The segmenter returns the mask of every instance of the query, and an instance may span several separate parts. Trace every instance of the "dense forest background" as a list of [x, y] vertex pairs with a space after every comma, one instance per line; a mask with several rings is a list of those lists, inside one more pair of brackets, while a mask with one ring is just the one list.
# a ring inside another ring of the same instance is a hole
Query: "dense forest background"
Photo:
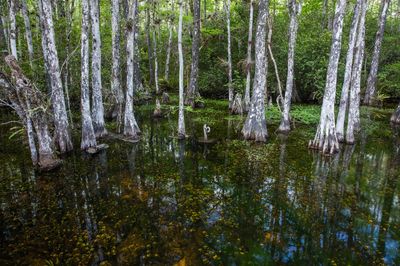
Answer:
[[[306, 0], [299, 18], [298, 38], [295, 53], [295, 89], [297, 93], [295, 100], [299, 102], [321, 102], [324, 90], [331, 40], [331, 32], [334, 13], [334, 2], [326, 0], [327, 10], [324, 12], [324, 2], [319, 0]], [[154, 92], [154, 81], [149, 72], [149, 65], [154, 68], [153, 50], [154, 45], [152, 39], [149, 47], [147, 38], [152, 38], [151, 31], [156, 31], [156, 53], [158, 58], [160, 87], [175, 92], [178, 87], [178, 64], [177, 27], [179, 11], [177, 1], [163, 1], [149, 0], [139, 2], [139, 42], [141, 78], [145, 87]], [[216, 98], [226, 98], [228, 93], [227, 56], [227, 38], [226, 15], [223, 0], [201, 0], [201, 34], [199, 72], [199, 88], [201, 96]], [[57, 49], [64, 83], [69, 91], [69, 102], [73, 110], [79, 110], [80, 86], [80, 69], [81, 1], [71, 0], [59, 1], [53, 0], [53, 16]], [[377, 99], [385, 103], [397, 102], [400, 94], [400, 3], [392, 1], [389, 10], [381, 52], [377, 86]], [[34, 52], [33, 57], [33, 68], [30, 67], [27, 43], [25, 39], [24, 19], [18, 7], [22, 3], [17, 3], [17, 46], [20, 64], [29, 78], [42, 90], [46, 90], [46, 82], [36, 1], [26, 0], [32, 32]], [[246, 83], [246, 60], [249, 14], [249, 1], [240, 1], [231, 2], [231, 15], [233, 79], [234, 89], [243, 95]], [[273, 32], [271, 45], [280, 76], [281, 82], [285, 81], [287, 72], [288, 28], [289, 19], [286, 1], [272, 0], [269, 5]], [[103, 91], [106, 105], [111, 96], [112, 53], [111, 28], [111, 1], [100, 1], [100, 12]], [[369, 69], [378, 23], [380, 8], [380, 1], [370, 1], [366, 19], [366, 50], [362, 76], [362, 95]], [[191, 47], [193, 20], [192, 1], [184, 1], [183, 34], [183, 45], [185, 65], [185, 85], [190, 74]], [[338, 75], [338, 96], [343, 80], [346, 52], [354, 1], [350, 1], [346, 11], [341, 58]], [[8, 1], [1, 0], [2, 27], [1, 36], [1, 51], [8, 51], [5, 33], [8, 27]], [[276, 97], [278, 93], [276, 75], [270, 57], [267, 81], [268, 92]], [[170, 23], [173, 30], [169, 80], [164, 77]], [[121, 28], [122, 32], [121, 47], [125, 47], [124, 29], [126, 29], [127, 1], [122, 1]], [[126, 71], [126, 50], [121, 48], [121, 72], [123, 81]], [[256, 17], [258, 5], [254, 5]], [[149, 12], [150, 22], [146, 20]]]

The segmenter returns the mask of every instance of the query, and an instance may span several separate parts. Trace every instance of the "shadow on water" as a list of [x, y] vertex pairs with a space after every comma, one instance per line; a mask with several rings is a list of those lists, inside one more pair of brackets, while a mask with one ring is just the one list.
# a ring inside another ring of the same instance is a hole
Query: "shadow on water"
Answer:
[[[190, 115], [187, 126], [191, 139], [180, 141], [173, 137], [176, 119], [174, 115], [161, 120], [152, 120], [150, 111], [141, 117], [142, 140], [136, 144], [108, 140], [110, 148], [95, 156], [82, 155], [79, 151], [65, 159], [61, 170], [50, 173], [36, 173], [29, 164], [29, 157], [19, 138], [8, 140], [8, 129], [0, 128], [0, 163], [1, 167], [0, 194], [1, 211], [0, 216], [0, 265], [35, 264], [97, 265], [103, 262], [122, 265], [189, 265], [251, 265], [288, 264], [299, 265], [361, 264], [400, 264], [399, 245], [400, 236], [399, 189], [400, 142], [398, 132], [394, 129], [390, 137], [379, 138], [378, 133], [362, 132], [356, 145], [342, 147], [340, 153], [328, 158], [307, 150], [307, 143], [313, 129], [306, 126], [300, 126], [287, 137], [273, 134], [266, 145], [240, 140], [241, 118], [221, 119], [220, 114], [207, 114], [205, 120], [196, 113]], [[203, 123], [211, 124], [211, 136], [218, 142], [210, 144], [196, 142], [202, 134]]]

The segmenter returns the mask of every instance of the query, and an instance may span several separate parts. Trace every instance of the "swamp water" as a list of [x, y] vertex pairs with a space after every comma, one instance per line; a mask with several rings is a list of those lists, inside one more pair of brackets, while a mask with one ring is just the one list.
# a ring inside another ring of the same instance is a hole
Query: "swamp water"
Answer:
[[[137, 113], [142, 133], [141, 141], [135, 144], [114, 140], [103, 140], [110, 148], [94, 156], [86, 156], [79, 151], [79, 133], [75, 141], [76, 152], [64, 158], [64, 164], [59, 170], [49, 173], [36, 173], [31, 166], [30, 158], [22, 137], [9, 138], [9, 127], [0, 127], [0, 265], [216, 265], [262, 265], [281, 264], [304, 265], [400, 265], [400, 210], [399, 206], [400, 186], [400, 142], [398, 133], [389, 126], [390, 111], [363, 112], [363, 130], [355, 146], [343, 146], [340, 153], [328, 159], [308, 150], [307, 143], [313, 136], [316, 126], [297, 123], [294, 131], [286, 138], [276, 135], [277, 121], [271, 118], [269, 143], [259, 144], [240, 140], [241, 117], [226, 117], [226, 105], [207, 103], [207, 109], [186, 113], [186, 130], [191, 137], [183, 142], [171, 137], [177, 129], [176, 108], [169, 116], [155, 121], [151, 116], [153, 106], [142, 106]], [[204, 122], [211, 126], [210, 138], [217, 140], [212, 144], [200, 144], [196, 140], [202, 137]], [[5, 113], [1, 121], [9, 119]]]

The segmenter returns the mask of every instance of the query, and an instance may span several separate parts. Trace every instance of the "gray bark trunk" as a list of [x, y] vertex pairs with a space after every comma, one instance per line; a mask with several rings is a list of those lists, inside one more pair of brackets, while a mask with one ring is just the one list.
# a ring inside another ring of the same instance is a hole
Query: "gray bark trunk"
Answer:
[[290, 131], [290, 117], [289, 113], [290, 111], [292, 98], [294, 78], [294, 65], [295, 47], [298, 28], [298, 17], [301, 12], [302, 2], [298, 0], [291, 0], [289, 3], [289, 15], [290, 17], [289, 34], [288, 63], [287, 76], [285, 95], [283, 106], [283, 110], [281, 122], [278, 130], [279, 132], [286, 133]]
[[81, 149], [84, 150], [97, 146], [96, 138], [93, 126], [91, 115], [90, 105], [89, 78], [89, 51], [90, 47], [89, 42], [90, 17], [89, 4], [89, 0], [82, 0], [82, 17], [81, 40], [81, 112], [82, 126]]
[[250, 107], [250, 95], [251, 75], [252, 54], [253, 34], [253, 18], [254, 8], [253, 4], [254, 4], [253, 0], [250, 0], [250, 9], [249, 22], [248, 39], [247, 54], [246, 73], [247, 71], [246, 80], [246, 86], [245, 91], [244, 102], [243, 107], [245, 112], [249, 112], [248, 111]]
[[124, 130], [124, 135], [131, 138], [136, 139], [139, 137], [140, 131], [134, 115], [133, 106], [133, 94], [135, 90], [136, 85], [134, 81], [134, 60], [135, 38], [135, 30], [134, 30], [137, 17], [136, 16], [136, 9], [138, 8], [136, 0], [129, 0], [129, 10], [127, 28], [127, 41], [126, 45], [127, 61], [127, 82], [125, 102]]
[[[143, 90], [143, 86], [141, 78], [140, 64], [140, 60], [139, 39], [140, 23], [139, 14], [139, 8], [136, 8], [136, 11], [135, 16], [137, 19], [135, 20], [134, 29], [134, 44], [135, 42], [134, 49], [134, 81], [136, 85], [136, 90]], [[137, 0], [135, 0], [137, 7], [138, 5]]]
[[233, 99], [234, 95], [232, 83], [232, 65], [231, 46], [231, 33], [230, 16], [231, 0], [227, 0], [225, 6], [226, 10], [227, 24], [227, 33], [228, 37], [227, 50], [228, 56], [227, 54], [228, 64], [228, 92], [229, 106], [229, 110], [231, 110], [234, 98]]
[[195, 98], [197, 94], [198, 90], [198, 86], [199, 58], [200, 34], [200, 0], [193, 0], [193, 27], [192, 36], [193, 34], [192, 41], [192, 57], [191, 68], [189, 88], [188, 87], [185, 103], [195, 108]]
[[99, 17], [99, 0], [89, 0], [90, 8], [92, 40], [92, 106], [92, 117], [93, 125], [96, 137], [104, 137], [107, 133], [105, 126], [104, 117], [104, 109], [102, 95], [101, 65], [101, 45]]
[[327, 73], [325, 90], [322, 107], [320, 120], [314, 140], [309, 143], [310, 148], [321, 150], [324, 154], [332, 154], [337, 152], [339, 148], [335, 125], [335, 115], [334, 111], [335, 103], [338, 64], [340, 56], [342, 36], [343, 24], [346, 4], [346, 0], [338, 0], [335, 11], [335, 16], [333, 25], [332, 42], [329, 63]]
[[158, 75], [158, 60], [157, 51], [157, 47], [156, 30], [154, 25], [153, 28], [153, 43], [154, 47], [153, 48], [154, 66], [154, 78], [155, 82], [156, 92], [157, 96], [160, 92], [159, 90]]
[[33, 43], [31, 27], [28, 10], [27, 7], [26, 0], [22, 0], [21, 3], [21, 11], [23, 16], [25, 28], [25, 35], [27, 43], [28, 52], [30, 65], [32, 69], [33, 65], [32, 61], [33, 59], [33, 52], [34, 54], [33, 47]]
[[390, 121], [395, 124], [400, 124], [400, 104], [399, 104], [396, 110], [392, 115]]
[[184, 68], [183, 55], [182, 40], [183, 6], [182, 0], [179, 0], [179, 14], [178, 35], [178, 42], [179, 64], [179, 107], [178, 128], [178, 139], [182, 139], [186, 138], [185, 124], [184, 117], [184, 84], [183, 80], [184, 76]]
[[9, 33], [11, 53], [18, 61], [17, 48], [17, 42], [16, 35], [17, 33], [16, 16], [15, 12], [16, 6], [15, 0], [10, 0], [9, 5], [9, 13], [10, 31]]
[[[149, 76], [150, 74], [149, 83], [150, 86], [153, 85], [154, 74], [153, 65], [153, 56], [151, 40], [150, 34], [150, 30], [146, 30], [146, 37], [148, 49], [149, 70]], [[146, 10], [146, 28], [149, 29], [150, 29], [150, 10], [149, 6]], [[150, 3], [147, 4], [150, 5]], [[149, 0], [148, 1], [149, 3]]]
[[367, 81], [367, 87], [364, 100], [364, 105], [371, 105], [374, 103], [374, 99], [376, 92], [377, 73], [378, 73], [379, 60], [382, 43], [384, 32], [387, 14], [389, 9], [390, 0], [383, 0], [381, 3], [381, 11], [379, 21], [379, 25], [378, 30], [376, 34], [374, 49], [372, 57], [371, 66], [369, 74]]
[[358, 0], [354, 8], [354, 12], [351, 25], [349, 36], [349, 41], [347, 55], [346, 59], [345, 74], [342, 88], [339, 108], [337, 120], [336, 125], [337, 135], [339, 142], [344, 142], [344, 130], [346, 114], [348, 106], [349, 89], [353, 73], [352, 74], [353, 66], [353, 58], [355, 50], [355, 46], [357, 37], [357, 32], [359, 31], [360, 11], [361, 0]]
[[6, 47], [8, 52], [10, 51], [9, 37], [8, 30], [8, 24], [7, 19], [6, 17], [2, 15], [1, 18], [1, 26], [3, 30], [3, 34], [5, 47]]
[[54, 116], [55, 132], [55, 142], [60, 152], [63, 153], [67, 152], [73, 149], [73, 147], [70, 134], [69, 125], [61, 79], [58, 57], [55, 41], [55, 37], [52, 16], [52, 10], [50, 0], [39, 0], [39, 11], [42, 30], [42, 41], [43, 51], [47, 74], [49, 78], [49, 82], [51, 89], [51, 97]]
[[165, 72], [164, 78], [167, 82], [169, 79], [169, 73], [170, 57], [171, 53], [172, 39], [173, 32], [172, 25], [171, 21], [168, 21], [169, 35], [167, 47], [167, 52], [166, 50], [167, 56], [166, 54]]
[[112, 0], [112, 72], [111, 89], [115, 102], [117, 114], [117, 132], [120, 133], [120, 129], [122, 124], [123, 108], [123, 104], [124, 98], [120, 80], [120, 19], [120, 0]]
[[367, 0], [361, 0], [360, 3], [361, 14], [357, 36], [357, 43], [356, 43], [354, 60], [352, 73], [350, 95], [350, 99], [348, 119], [346, 135], [346, 143], [353, 144], [355, 140], [354, 136], [354, 132], [360, 130], [360, 114], [359, 110], [360, 106], [360, 96], [361, 80], [362, 64], [364, 59], [365, 35], [365, 19], [367, 7]]
[[260, 0], [259, 7], [256, 32], [255, 51], [255, 74], [253, 88], [252, 98], [249, 111], [242, 131], [245, 139], [251, 139], [264, 142], [268, 136], [265, 115], [265, 106], [264, 102], [266, 79], [266, 55], [266, 27], [268, 15], [268, 8], [269, 0]]
[[[35, 88], [30, 81], [30, 80], [25, 77], [17, 63], [16, 59], [12, 56], [7, 56], [5, 59], [7, 65], [11, 68], [13, 84], [6, 80], [4, 75], [0, 72], [0, 85], [5, 88], [9, 99], [12, 103], [21, 119], [25, 124], [27, 131], [28, 139], [31, 152], [31, 156], [33, 164], [37, 164], [43, 170], [52, 169], [60, 164], [60, 161], [56, 158], [50, 133], [48, 128], [46, 111], [45, 110], [45, 100], [40, 91]], [[34, 136], [36, 133], [38, 150], [37, 151]]]

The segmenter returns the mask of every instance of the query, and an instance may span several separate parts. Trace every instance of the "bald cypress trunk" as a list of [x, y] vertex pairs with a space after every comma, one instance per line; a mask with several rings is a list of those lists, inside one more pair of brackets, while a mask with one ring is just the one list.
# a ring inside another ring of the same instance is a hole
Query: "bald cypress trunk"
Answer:
[[[158, 60], [157, 51], [157, 47], [156, 30], [154, 25], [153, 27], [153, 41], [154, 47], [153, 51], [154, 61], [154, 72], [155, 78], [154, 76], [156, 91], [157, 96], [160, 92], [159, 90], [158, 73]], [[154, 22], [152, 23], [154, 24]]]
[[361, 12], [358, 32], [357, 35], [357, 41], [355, 49], [355, 53], [353, 67], [351, 80], [350, 99], [348, 119], [346, 135], [346, 143], [353, 144], [355, 140], [354, 136], [354, 132], [360, 130], [360, 115], [359, 111], [360, 105], [360, 96], [361, 80], [362, 64], [364, 60], [365, 40], [365, 19], [367, 7], [367, 0], [360, 0], [360, 5]]
[[167, 49], [166, 53], [167, 53], [166, 57], [165, 70], [164, 78], [167, 82], [169, 79], [169, 75], [170, 69], [169, 71], [170, 59], [171, 52], [172, 40], [172, 36], [173, 32], [171, 24], [171, 21], [168, 21], [169, 36], [168, 40]]
[[9, 38], [11, 53], [18, 61], [17, 48], [17, 41], [16, 36], [17, 32], [16, 17], [15, 10], [16, 12], [16, 0], [10, 0], [9, 3], [9, 19], [10, 27]]
[[[149, 81], [149, 85], [152, 86], [153, 84], [154, 75], [153, 64], [153, 56], [151, 39], [150, 34], [150, 7], [147, 7], [146, 10], [146, 28], [149, 30], [146, 30], [146, 36], [148, 52], [149, 68], [149, 76], [150, 74]], [[150, 5], [150, 0], [148, 0], [148, 5]]]
[[[136, 90], [143, 90], [143, 86], [141, 76], [140, 63], [140, 59], [139, 38], [140, 27], [139, 14], [139, 8], [136, 8], [135, 14], [136, 20], [135, 18], [134, 33], [134, 44], [135, 42], [134, 49], [134, 82], [136, 85]], [[136, 2], [139, 0], [135, 0]]]
[[134, 81], [134, 60], [135, 38], [135, 26], [137, 17], [136, 16], [137, 0], [129, 0], [129, 10], [127, 26], [127, 41], [126, 45], [127, 61], [127, 72], [125, 105], [124, 128], [124, 135], [131, 138], [136, 139], [139, 137], [140, 131], [134, 115], [133, 106], [133, 94], [136, 88], [136, 85]]
[[90, 15], [89, 6], [89, 0], [82, 0], [82, 16], [81, 39], [81, 110], [82, 128], [81, 149], [84, 150], [97, 146], [96, 138], [91, 117], [90, 104], [89, 79], [89, 48], [90, 50], [89, 41]]
[[264, 142], [268, 136], [265, 115], [265, 107], [264, 100], [266, 84], [266, 42], [266, 27], [268, 15], [268, 8], [269, 0], [260, 0], [259, 7], [256, 32], [255, 53], [255, 75], [253, 85], [253, 92], [250, 107], [242, 132], [245, 139], [251, 139]]
[[28, 10], [26, 2], [26, 0], [21, 0], [21, 11], [23, 16], [25, 28], [25, 39], [26, 37], [28, 51], [30, 66], [33, 67], [33, 61], [32, 63], [33, 57], [33, 52], [34, 54], [33, 47], [33, 43], [31, 27]]
[[[45, 99], [41, 93], [22, 72], [16, 60], [13, 56], [10, 55], [5, 58], [5, 61], [11, 70], [12, 74], [12, 84], [10, 81], [4, 74], [0, 73], [0, 86], [4, 88], [8, 97], [17, 113], [25, 125], [27, 132], [29, 146], [31, 150], [31, 156], [33, 164], [38, 166], [44, 170], [50, 170], [58, 166], [60, 162], [57, 158], [53, 149], [53, 144], [47, 121], [47, 115], [45, 109]], [[36, 147], [34, 135], [36, 137], [38, 150]]]
[[297, 35], [298, 27], [298, 17], [301, 11], [302, 0], [290, 0], [289, 3], [289, 14], [290, 18], [289, 31], [289, 37], [288, 60], [288, 65], [286, 86], [285, 97], [283, 105], [283, 109], [281, 121], [280, 125], [278, 129], [279, 132], [286, 133], [290, 131], [290, 117], [289, 113], [290, 111], [292, 98], [294, 78], [294, 65], [295, 47]]
[[185, 128], [184, 115], [184, 84], [183, 80], [184, 76], [184, 67], [183, 56], [182, 39], [182, 35], [183, 13], [183, 4], [182, 0], [179, 0], [179, 13], [178, 36], [178, 42], [179, 64], [179, 103], [178, 126], [178, 138], [183, 140], [186, 136]]
[[93, 125], [96, 137], [101, 137], [106, 135], [107, 133], [105, 126], [104, 117], [104, 109], [102, 95], [101, 65], [101, 45], [99, 17], [99, 0], [90, 0], [90, 9], [92, 40], [92, 115]]
[[231, 111], [234, 98], [233, 86], [232, 85], [232, 65], [231, 46], [231, 34], [230, 15], [231, 2], [230, 0], [226, 0], [226, 4], [225, 6], [226, 10], [227, 26], [227, 32], [228, 38], [227, 49], [228, 57], [227, 55], [228, 67], [228, 91], [229, 107], [229, 111], [230, 109]]
[[388, 10], [389, 10], [390, 0], [382, 0], [381, 5], [381, 11], [379, 19], [379, 25], [378, 30], [376, 34], [374, 49], [372, 57], [371, 65], [369, 75], [367, 81], [367, 88], [365, 93], [364, 102], [362, 102], [366, 105], [370, 105], [374, 104], [375, 97], [376, 91], [377, 73], [378, 73], [379, 60], [382, 43], [384, 32]]
[[122, 123], [123, 109], [123, 104], [124, 98], [120, 80], [120, 19], [120, 0], [112, 0], [112, 69], [111, 90], [113, 94], [117, 116], [117, 131], [119, 134]]
[[338, 151], [339, 145], [336, 133], [335, 122], [335, 115], [334, 111], [335, 103], [338, 64], [339, 62], [341, 47], [343, 24], [346, 4], [346, 0], [338, 0], [335, 11], [335, 16], [333, 25], [332, 42], [329, 62], [326, 79], [326, 84], [321, 113], [320, 120], [314, 140], [309, 142], [309, 147], [313, 149], [317, 149], [321, 151], [325, 154], [332, 154]]
[[399, 104], [396, 110], [392, 115], [390, 120], [391, 122], [392, 123], [396, 124], [400, 124], [400, 104]]
[[0, 21], [0, 25], [2, 29], [2, 36], [1, 34], [5, 47], [7, 50], [8, 52], [10, 49], [9, 44], [8, 29], [7, 25], [7, 21], [6, 17], [2, 14], [1, 13]]
[[347, 54], [346, 59], [345, 74], [341, 94], [340, 103], [336, 125], [337, 135], [339, 142], [344, 142], [344, 130], [346, 114], [348, 106], [349, 89], [353, 73], [353, 59], [355, 51], [355, 46], [357, 39], [357, 32], [359, 31], [360, 5], [362, 0], [358, 0], [355, 6], [349, 35], [349, 41]]
[[50, 0], [38, 0], [39, 8], [39, 12], [42, 31], [42, 41], [43, 51], [47, 74], [49, 79], [49, 84], [51, 88], [51, 99], [54, 116], [55, 132], [55, 143], [61, 153], [67, 152], [73, 149], [73, 147], [70, 134], [69, 125], [61, 79], [58, 57], [55, 41], [55, 37], [52, 16], [52, 9]]
[[190, 78], [189, 88], [188, 88], [186, 97], [185, 104], [195, 107], [195, 98], [198, 91], [198, 87], [199, 57], [200, 35], [200, 0], [193, 0], [193, 20], [192, 43], [192, 58]]
[[246, 85], [244, 99], [244, 103], [243, 105], [245, 113], [249, 110], [250, 106], [250, 95], [251, 75], [252, 54], [253, 34], [253, 22], [254, 4], [253, 0], [250, 0], [250, 11], [249, 20], [248, 41], [247, 52], [246, 73]]

